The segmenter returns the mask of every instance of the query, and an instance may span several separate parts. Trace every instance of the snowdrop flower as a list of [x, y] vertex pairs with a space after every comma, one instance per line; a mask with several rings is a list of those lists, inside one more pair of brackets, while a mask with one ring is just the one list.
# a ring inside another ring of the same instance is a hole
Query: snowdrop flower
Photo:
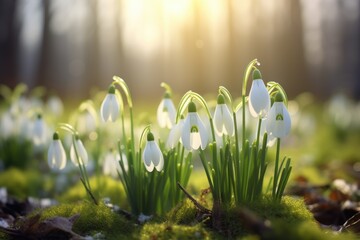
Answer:
[[188, 106], [188, 114], [184, 122], [184, 124], [181, 137], [184, 147], [188, 150], [197, 150], [201, 145], [201, 149], [205, 149], [207, 145], [208, 141], [208, 134], [206, 129], [203, 123], [197, 113], [195, 103], [191, 102], [190, 102]]
[[249, 95], [249, 109], [252, 116], [255, 117], [265, 118], [269, 110], [270, 104], [270, 97], [265, 85], [262, 79], [260, 71], [256, 68], [253, 72], [253, 80]]
[[52, 113], [53, 114], [58, 117], [62, 115], [63, 111], [63, 104], [61, 100], [61, 99], [56, 96], [52, 96], [48, 99], [47, 103], [47, 107], [48, 111]]
[[[88, 155], [86, 150], [83, 144], [78, 135], [76, 135], [75, 138], [75, 143], [74, 141], [70, 148], [70, 158], [74, 165], [77, 166], [78, 166], [80, 162], [81, 165], [87, 165], [88, 161]], [[76, 146], [76, 150], [75, 152], [75, 148]], [[78, 159], [77, 157], [78, 155]]]
[[234, 135], [234, 130], [233, 119], [230, 111], [228, 107], [225, 103], [224, 95], [220, 94], [219, 94], [217, 99], [217, 103], [214, 114], [214, 124], [217, 135], [221, 136], [224, 134], [232, 136]]
[[160, 172], [163, 168], [164, 164], [164, 159], [161, 151], [159, 147], [154, 140], [154, 136], [150, 131], [147, 135], [147, 142], [145, 148], [144, 147], [143, 158], [144, 164], [147, 171], [152, 172], [154, 168], [154, 166], [156, 170]]
[[13, 134], [15, 129], [15, 125], [14, 120], [10, 112], [11, 111], [6, 111], [8, 112], [3, 113], [0, 123], [1, 136], [0, 138], [1, 138], [5, 139], [9, 137]]
[[101, 117], [104, 122], [110, 121], [114, 122], [119, 114], [119, 104], [117, 98], [115, 94], [115, 88], [112, 84], [109, 88], [108, 93], [102, 103], [101, 108]]
[[170, 131], [166, 145], [167, 145], [167, 147], [172, 149], [176, 146], [179, 141], [182, 142], [181, 139], [181, 135], [184, 123], [184, 117], [185, 116], [181, 115], [179, 122], [173, 126], [173, 127]]
[[[109, 175], [115, 178], [118, 177], [118, 171], [121, 175], [122, 172], [122, 169], [119, 162], [121, 159], [120, 160], [120, 155], [116, 152], [112, 150], [110, 150], [105, 156], [103, 164], [103, 172], [105, 175]], [[124, 169], [127, 173], [128, 169], [128, 163], [125, 154], [122, 154], [122, 158], [124, 166]]]
[[175, 123], [176, 114], [176, 110], [172, 100], [171, 101], [170, 94], [167, 92], [166, 92], [163, 99], [162, 100], [159, 105], [157, 111], [157, 119], [160, 127], [163, 128], [167, 127], [169, 129], [173, 128], [172, 127]]
[[291, 127], [291, 119], [287, 109], [283, 101], [283, 97], [281, 93], [278, 93], [275, 98], [275, 101], [272, 106], [269, 112], [267, 122], [266, 128], [268, 133], [270, 133], [276, 138], [280, 138], [284, 137], [289, 134]]
[[32, 132], [33, 137], [33, 141], [35, 145], [41, 145], [45, 143], [46, 142], [47, 134], [47, 128], [45, 123], [43, 119], [41, 114], [38, 114], [35, 121], [34, 120]]
[[85, 110], [79, 114], [76, 123], [76, 128], [78, 132], [82, 135], [90, 133], [96, 131], [97, 124], [97, 120], [96, 116], [91, 113], [87, 110]]
[[66, 164], [66, 154], [61, 142], [59, 138], [59, 136], [57, 132], [55, 132], [53, 136], [53, 140], [50, 145], [48, 151], [48, 163], [51, 169], [55, 169], [60, 170], [65, 168]]

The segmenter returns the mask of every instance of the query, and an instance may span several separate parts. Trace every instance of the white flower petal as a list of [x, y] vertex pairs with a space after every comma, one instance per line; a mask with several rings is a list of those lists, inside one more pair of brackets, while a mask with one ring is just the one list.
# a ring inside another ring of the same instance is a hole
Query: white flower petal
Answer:
[[110, 121], [114, 121], [113, 122], [116, 120], [119, 113], [119, 104], [115, 94], [108, 93], [102, 103], [101, 108], [101, 117], [104, 122]]
[[181, 141], [181, 135], [184, 123], [184, 119], [180, 119], [178, 123], [175, 125], [173, 127], [170, 131], [166, 145], [167, 147], [172, 149], [176, 146], [179, 141]]
[[61, 169], [65, 168], [66, 164], [66, 156], [65, 151], [62, 145], [60, 140], [53, 140], [50, 145], [48, 152], [48, 163], [50, 167], [50, 168], [55, 169], [61, 170]]
[[163, 128], [167, 127], [167, 128], [171, 129], [174, 124], [175, 124], [176, 112], [175, 106], [170, 98], [164, 98], [160, 103], [158, 108], [157, 111], [157, 119], [160, 127]]
[[214, 122], [216, 133], [220, 136], [224, 135], [222, 134], [226, 134], [232, 136], [233, 136], [234, 133], [234, 129], [232, 116], [229, 109], [226, 104], [217, 104], [215, 111], [214, 118]]
[[143, 155], [143, 159], [145, 167], [147, 171], [152, 172], [154, 168], [154, 164], [152, 158], [152, 156], [153, 158], [152, 153], [153, 155], [151, 147], [148, 141], [144, 149]]
[[110, 111], [111, 113], [110, 106], [110, 94], [107, 94], [102, 103], [101, 108], [101, 117], [104, 122], [107, 122], [110, 118]]
[[198, 125], [199, 133], [201, 140], [201, 149], [203, 150], [205, 149], [207, 145], [209, 140], [209, 136], [207, 130], [205, 126], [199, 117], [198, 118]]
[[183, 145], [186, 149], [190, 151], [192, 148], [191, 149], [190, 138], [190, 133], [191, 129], [190, 120], [190, 116], [188, 116], [192, 113], [189, 113], [185, 120], [184, 119], [184, 123], [182, 131], [181, 138]]
[[221, 105], [217, 104], [215, 108], [214, 117], [214, 125], [216, 132], [219, 136], [222, 136], [223, 132], [223, 118], [222, 114]]
[[270, 99], [269, 94], [264, 83], [262, 79], [257, 79], [252, 81], [252, 84], [249, 95], [249, 109], [252, 116], [264, 118], [269, 110], [270, 103]]

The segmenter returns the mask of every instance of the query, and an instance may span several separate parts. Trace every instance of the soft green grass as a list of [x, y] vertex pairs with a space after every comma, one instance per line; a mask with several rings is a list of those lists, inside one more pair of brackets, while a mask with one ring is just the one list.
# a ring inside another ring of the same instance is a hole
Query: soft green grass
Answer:
[[[128, 209], [129, 211], [129, 206], [127, 202], [125, 192], [123, 187], [119, 179], [113, 179], [113, 178], [102, 175], [98, 177], [94, 176], [90, 178], [90, 183], [94, 194], [99, 200], [106, 197], [110, 199], [111, 203], [118, 205], [122, 208]], [[89, 198], [81, 182], [79, 182], [71, 187], [63, 194], [59, 196], [58, 200], [63, 203], [70, 203], [75, 202], [80, 200], [89, 199]]]
[[44, 187], [44, 182], [41, 175], [37, 172], [33, 170], [22, 170], [15, 168], [11, 168], [1, 173], [0, 174], [0, 186], [7, 188], [8, 194], [19, 199], [24, 199], [30, 196], [34, 196], [37, 197], [41, 195], [41, 191], [43, 191]]

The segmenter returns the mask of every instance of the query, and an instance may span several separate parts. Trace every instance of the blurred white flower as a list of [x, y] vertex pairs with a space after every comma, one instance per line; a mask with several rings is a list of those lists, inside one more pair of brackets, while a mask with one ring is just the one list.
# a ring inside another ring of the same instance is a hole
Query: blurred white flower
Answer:
[[97, 120], [95, 115], [94, 117], [89, 111], [85, 110], [79, 114], [76, 123], [76, 128], [77, 130], [81, 135], [90, 133], [96, 131], [97, 124]]
[[[109, 175], [115, 178], [119, 177], [118, 176], [118, 171], [121, 175], [122, 173], [122, 169], [120, 165], [119, 161], [121, 161], [120, 156], [118, 153], [112, 150], [111, 150], [105, 155], [103, 165], [103, 172], [105, 175]], [[124, 169], [127, 173], [128, 169], [128, 163], [125, 154], [122, 154], [122, 160], [124, 165]]]
[[110, 121], [115, 122], [119, 114], [120, 108], [119, 110], [119, 105], [118, 100], [115, 94], [115, 88], [112, 84], [109, 88], [108, 94], [106, 96], [102, 103], [101, 108], [101, 117], [104, 122]]
[[[74, 165], [78, 167], [79, 163], [86, 166], [88, 162], [88, 155], [86, 150], [82, 142], [78, 136], [76, 134], [75, 139], [75, 146], [74, 143], [73, 143], [70, 148], [70, 158]], [[75, 148], [76, 146], [76, 150], [75, 152]], [[77, 157], [78, 155], [78, 159]]]
[[63, 104], [60, 98], [56, 96], [51, 96], [47, 101], [47, 110], [52, 114], [57, 117], [61, 116], [63, 113]]
[[5, 139], [11, 136], [14, 132], [14, 120], [10, 112], [8, 111], [4, 113], [3, 114], [1, 117], [1, 123], [0, 127], [1, 131], [1, 138]]
[[47, 127], [45, 122], [43, 119], [41, 114], [38, 114], [34, 122], [33, 121], [32, 134], [32, 138], [35, 145], [40, 146], [38, 145], [43, 145], [47, 140], [47, 136], [48, 132], [47, 131]]
[[235, 135], [234, 134], [234, 127], [232, 115], [228, 107], [225, 103], [224, 95], [220, 94], [219, 95], [217, 101], [217, 103], [214, 114], [214, 124], [217, 135], [222, 136], [223, 134], [231, 136]]
[[53, 136], [53, 140], [50, 144], [48, 151], [48, 163], [50, 168], [52, 169], [61, 170], [65, 168], [66, 164], [66, 154], [61, 142], [59, 138], [59, 136], [57, 132], [55, 132]]
[[143, 159], [145, 167], [147, 171], [152, 172], [154, 168], [154, 166], [156, 170], [160, 172], [163, 168], [164, 164], [164, 160], [163, 155], [159, 147], [155, 141], [154, 142], [154, 137], [152, 133], [150, 131], [147, 136], [147, 142], [144, 149], [143, 155]]
[[196, 107], [194, 103], [190, 102], [188, 106], [188, 114], [184, 122], [184, 124], [181, 137], [184, 147], [188, 150], [197, 150], [201, 145], [201, 149], [205, 149], [208, 143], [208, 134], [206, 129], [203, 123], [198, 115], [196, 111]]
[[161, 128], [165, 128], [166, 127], [170, 129], [172, 128], [172, 127], [175, 123], [176, 114], [176, 110], [172, 100], [171, 101], [170, 95], [169, 93], [165, 93], [165, 95], [161, 102], [160, 103], [157, 109], [157, 117], [158, 123]]
[[252, 84], [249, 95], [249, 108], [250, 112], [253, 117], [265, 118], [269, 110], [270, 104], [270, 97], [265, 85], [262, 79], [261, 78], [261, 74], [260, 72], [257, 68], [253, 73], [253, 79]]

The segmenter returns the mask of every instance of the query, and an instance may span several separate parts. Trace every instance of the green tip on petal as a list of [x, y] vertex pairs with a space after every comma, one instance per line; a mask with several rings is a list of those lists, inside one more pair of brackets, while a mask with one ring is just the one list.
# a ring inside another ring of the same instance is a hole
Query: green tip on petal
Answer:
[[257, 69], [256, 68], [253, 72], [253, 76], [252, 74], [253, 80], [262, 79], [262, 76], [259, 70]]
[[41, 113], [38, 113], [37, 115], [37, 119], [41, 119], [42, 117]]
[[185, 118], [183, 114], [181, 114], [180, 119], [184, 119]]
[[150, 131], [147, 135], [147, 141], [154, 141], [154, 136]]
[[111, 84], [108, 91], [109, 94], [115, 94], [115, 86], [112, 84]]
[[188, 110], [189, 114], [191, 112], [196, 112], [197, 110], [196, 111], [196, 106], [194, 102], [190, 102], [188, 106]]
[[75, 136], [75, 140], [79, 140], [80, 138], [78, 133], [76, 131]]
[[171, 94], [167, 91], [164, 93], [164, 97], [162, 98], [170, 99], [171, 98]]
[[278, 92], [275, 97], [275, 102], [283, 102], [284, 101], [284, 97], [283, 97], [282, 93]]
[[224, 94], [219, 94], [217, 98], [217, 104], [225, 104], [225, 99], [223, 95]]
[[53, 136], [53, 140], [59, 140], [59, 136], [58, 132], [54, 132]]

